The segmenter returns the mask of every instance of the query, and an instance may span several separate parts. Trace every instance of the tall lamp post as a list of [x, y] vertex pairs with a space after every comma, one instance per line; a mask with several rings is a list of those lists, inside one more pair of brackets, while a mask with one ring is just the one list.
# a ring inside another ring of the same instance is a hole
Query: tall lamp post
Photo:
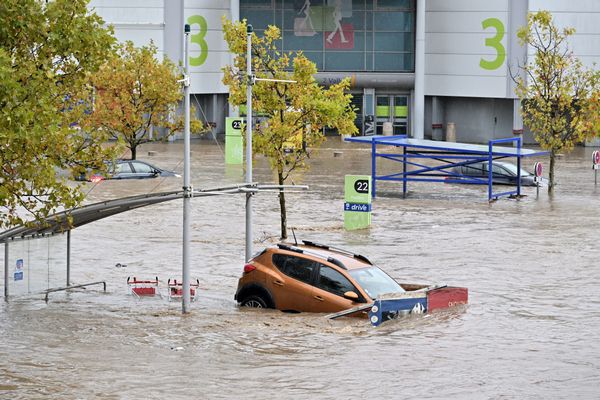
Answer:
[[183, 245], [182, 280], [182, 312], [185, 314], [190, 312], [190, 252], [190, 211], [192, 192], [192, 188], [190, 182], [190, 85], [189, 62], [189, 47], [190, 25], [185, 24], [184, 29], [184, 35], [185, 39], [184, 48], [184, 57], [185, 75], [183, 80], [184, 90], [184, 169], [183, 173], [184, 177], [183, 196]]
[[[252, 170], [252, 86], [253, 82], [252, 75], [252, 65], [251, 42], [251, 38], [253, 31], [252, 25], [248, 24], [247, 27], [247, 91], [247, 100], [246, 107], [247, 111], [246, 120], [247, 133], [246, 142], [246, 183], [251, 184], [253, 179]], [[245, 261], [251, 260], [252, 252], [252, 200], [253, 192], [246, 192], [246, 236], [245, 257]]]
[[[251, 38], [253, 31], [252, 25], [248, 24], [246, 29], [247, 37], [247, 69], [246, 73], [247, 77], [247, 101], [246, 106], [247, 110], [246, 123], [247, 130], [246, 145], [246, 178], [245, 182], [249, 188], [253, 181], [252, 170], [252, 86], [258, 81], [290, 83], [295, 83], [298, 81], [292, 80], [261, 78], [256, 78], [252, 73], [252, 67]], [[246, 262], [252, 257], [252, 202], [253, 191], [246, 192], [246, 243], [245, 252]], [[283, 190], [283, 186], [278, 186], [279, 189]]]

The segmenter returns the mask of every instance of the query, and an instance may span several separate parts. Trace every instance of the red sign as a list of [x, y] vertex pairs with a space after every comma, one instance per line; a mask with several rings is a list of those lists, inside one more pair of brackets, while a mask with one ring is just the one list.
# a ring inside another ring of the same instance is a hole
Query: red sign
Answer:
[[430, 311], [437, 309], [450, 307], [458, 305], [468, 304], [468, 289], [459, 287], [446, 287], [444, 288], [436, 289], [432, 290], [427, 293], [427, 310]]
[[354, 49], [354, 32], [352, 24], [338, 24], [335, 31], [325, 31], [324, 33], [325, 49]]
[[600, 151], [597, 150], [592, 153], [593, 164], [594, 163], [596, 165], [600, 164]]
[[541, 162], [536, 162], [534, 165], [534, 175], [537, 177], [541, 177], [543, 172], [543, 166]]

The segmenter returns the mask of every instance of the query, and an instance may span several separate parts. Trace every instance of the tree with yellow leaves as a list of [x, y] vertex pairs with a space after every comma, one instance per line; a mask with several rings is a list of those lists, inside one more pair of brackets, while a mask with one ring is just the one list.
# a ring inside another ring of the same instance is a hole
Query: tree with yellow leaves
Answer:
[[524, 77], [515, 78], [517, 85], [516, 93], [522, 100], [522, 113], [524, 122], [534, 134], [536, 140], [544, 150], [550, 150], [549, 184], [548, 191], [552, 194], [555, 184], [555, 162], [557, 154], [562, 151], [571, 151], [576, 144], [595, 136], [596, 132], [591, 127], [595, 118], [599, 118], [593, 112], [591, 99], [598, 90], [599, 77], [597, 72], [584, 68], [580, 60], [574, 56], [569, 48], [568, 39], [576, 31], [572, 28], [565, 28], [561, 30], [554, 24], [551, 14], [546, 10], [528, 14], [528, 25], [518, 30], [517, 35], [522, 45], [526, 45], [533, 50], [526, 65], [520, 67], [524, 72]]
[[81, 130], [81, 123], [90, 107], [88, 79], [110, 55], [115, 41], [111, 28], [104, 28], [105, 23], [98, 15], [88, 9], [88, 0], [1, 0], [0, 8], [0, 229], [41, 220], [60, 209], [70, 209], [80, 204], [84, 197], [82, 191], [67, 181], [67, 177], [56, 172], [73, 169], [82, 170], [103, 164], [103, 160], [113, 157], [113, 148], [104, 146], [107, 136], [102, 132]]
[[[108, 132], [113, 139], [122, 140], [130, 150], [132, 159], [136, 159], [137, 147], [142, 144], [155, 141], [155, 137], [150, 137], [150, 130], [155, 127], [167, 128], [165, 138], [183, 129], [183, 120], [181, 116], [175, 118], [175, 110], [183, 97], [182, 86], [178, 81], [182, 76], [175, 65], [166, 56], [161, 62], [156, 59], [157, 47], [153, 44], [137, 48], [132, 42], [128, 41], [119, 46], [117, 54], [108, 60], [92, 78], [92, 84], [95, 89], [94, 109], [88, 121], [91, 127]], [[191, 122], [191, 132], [198, 133], [204, 130], [201, 122], [192, 117]]]
[[[281, 82], [257, 81], [253, 87], [252, 107], [254, 111], [264, 119], [260, 126], [260, 130], [253, 136], [253, 153], [263, 154], [269, 159], [272, 169], [276, 172], [278, 185], [284, 185], [293, 171], [308, 169], [306, 162], [311, 150], [321, 145], [325, 139], [323, 131], [325, 127], [335, 128], [339, 133], [352, 135], [358, 132], [354, 122], [356, 115], [351, 103], [351, 95], [347, 93], [350, 85], [349, 78], [327, 88], [321, 86], [315, 81], [316, 65], [301, 53], [282, 53], [277, 49], [276, 42], [282, 37], [279, 28], [269, 25], [262, 38], [252, 32], [252, 67], [255, 78], [289, 80], [295, 83]], [[229, 87], [229, 102], [235, 106], [246, 105], [246, 87], [248, 80], [244, 73], [246, 69], [247, 27], [246, 21], [232, 22], [224, 18], [223, 23], [224, 36], [231, 52], [235, 54], [234, 64], [224, 68], [223, 83]], [[285, 195], [282, 191], [279, 196], [281, 220], [281, 239], [287, 239], [287, 221]]]

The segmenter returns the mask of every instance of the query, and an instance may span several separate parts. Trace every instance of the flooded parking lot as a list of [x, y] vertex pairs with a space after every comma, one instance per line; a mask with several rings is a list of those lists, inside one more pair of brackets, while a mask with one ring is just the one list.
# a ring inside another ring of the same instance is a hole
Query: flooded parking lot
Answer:
[[[244, 196], [236, 195], [193, 199], [192, 208], [191, 276], [200, 280], [200, 294], [189, 315], [181, 316], [181, 304], [157, 298], [137, 300], [127, 294], [126, 278], [181, 278], [181, 201], [168, 202], [114, 216], [72, 231], [72, 282], [107, 281], [108, 293], [92, 288], [52, 294], [47, 305], [40, 296], [14, 298], [8, 303], [0, 302], [0, 398], [25, 399], [48, 398], [74, 399], [203, 398], [215, 399], [312, 398], [377, 398], [481, 399], [598, 398], [600, 391], [600, 269], [597, 246], [600, 198], [591, 167], [591, 148], [579, 148], [557, 161], [558, 186], [552, 198], [543, 190], [537, 199], [535, 188], [523, 188], [526, 198], [487, 203], [486, 188], [464, 185], [410, 184], [408, 198], [402, 198], [400, 184], [380, 184], [374, 205], [371, 229], [347, 232], [343, 229], [343, 175], [370, 173], [370, 149], [357, 145], [343, 144], [334, 137], [311, 159], [311, 171], [294, 179], [294, 183], [311, 185], [309, 192], [288, 194], [288, 223], [299, 237], [361, 252], [402, 282], [444, 283], [469, 287], [469, 306], [392, 321], [373, 329], [366, 320], [350, 319], [327, 320], [323, 316], [239, 309], [232, 298], [244, 263]], [[222, 147], [210, 141], [192, 142], [192, 181], [195, 188], [207, 188], [243, 181], [242, 169], [224, 167]], [[181, 178], [110, 181], [86, 185], [88, 203], [134, 194], [181, 189]], [[255, 249], [275, 243], [280, 232], [277, 194], [265, 193], [254, 197]], [[182, 171], [182, 143], [145, 145], [139, 157], [167, 169]], [[258, 156], [253, 178], [262, 182], [274, 182], [266, 160]], [[58, 238], [50, 245], [49, 252], [65, 250]], [[525, 167], [531, 170], [534, 160], [526, 160]]]

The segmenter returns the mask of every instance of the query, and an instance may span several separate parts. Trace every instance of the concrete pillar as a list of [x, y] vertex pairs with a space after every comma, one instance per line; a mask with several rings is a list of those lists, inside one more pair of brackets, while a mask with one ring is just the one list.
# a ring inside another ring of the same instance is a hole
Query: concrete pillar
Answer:
[[[520, 137], [522, 143], [524, 127], [523, 120], [521, 112], [521, 103], [520, 99], [513, 99], [513, 127], [512, 132], [515, 137]], [[516, 142], [513, 146], [517, 146]]]
[[371, 88], [365, 88], [363, 91], [363, 135], [372, 135], [376, 134], [375, 99], [375, 89]]
[[[184, 42], [183, 38], [184, 34], [184, 18], [185, 20], [184, 10], [185, 0], [170, 0], [168, 1], [164, 1], [164, 20], [165, 24], [163, 32], [164, 54], [172, 61], [176, 64], [184, 64], [184, 56], [183, 52]], [[171, 142], [175, 140], [177, 135], [169, 136], [168, 140]], [[179, 116], [183, 110], [179, 106], [176, 112]]]
[[[526, 61], [527, 55], [527, 46], [521, 46], [516, 35], [518, 29], [527, 24], [527, 15], [529, 7], [529, 0], [509, 0], [509, 14], [507, 31], [508, 49], [508, 54], [507, 61], [510, 74], [515, 77], [527, 78], [523, 71], [518, 67]], [[512, 132], [515, 137], [523, 138], [523, 120], [520, 112], [521, 106], [520, 101], [515, 94], [516, 84], [510, 76], [507, 80], [507, 98], [513, 98], [513, 127]]]
[[164, 43], [164, 52], [170, 60], [172, 60], [176, 65], [179, 61], [183, 62], [183, 42], [184, 10], [184, 0], [170, 0], [164, 2], [164, 20], [165, 24], [163, 33]]
[[414, 116], [413, 121], [412, 132], [415, 139], [424, 139], [424, 94], [425, 46], [425, 22], [426, 0], [417, 0], [416, 13], [416, 28], [415, 64], [415, 85], [413, 101], [414, 106], [412, 111]]
[[212, 111], [211, 122], [214, 124], [211, 130], [211, 132], [213, 140], [216, 139], [217, 126], [218, 116], [218, 94], [212, 94]]
[[437, 96], [432, 96], [432, 139], [438, 141], [443, 141], [443, 109], [441, 99]]
[[[240, 17], [240, 4], [239, 0], [230, 0], [230, 12], [232, 21], [239, 21]], [[232, 106], [228, 101], [228, 116], [233, 117], [239, 117], [239, 108]], [[232, 52], [230, 55], [230, 64], [233, 65], [234, 61], [234, 56]]]
[[230, 8], [231, 20], [234, 21], [238, 21], [240, 18], [240, 1], [238, 0], [230, 0]]

